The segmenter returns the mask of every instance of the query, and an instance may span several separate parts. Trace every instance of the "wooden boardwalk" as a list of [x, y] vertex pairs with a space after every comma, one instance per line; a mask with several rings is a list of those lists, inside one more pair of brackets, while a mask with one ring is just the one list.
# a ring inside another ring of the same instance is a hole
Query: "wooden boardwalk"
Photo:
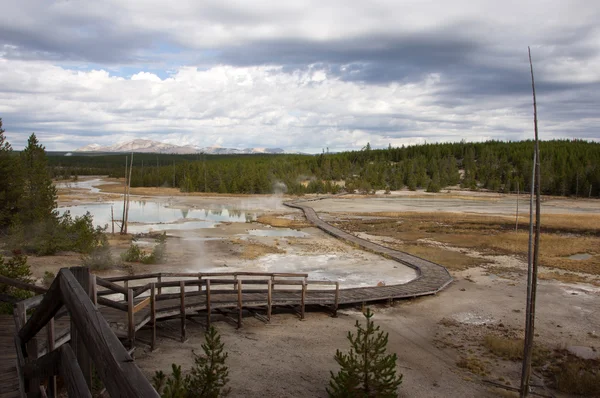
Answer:
[[0, 314], [0, 398], [15, 398], [20, 397], [19, 380], [17, 370], [17, 357], [15, 347], [15, 323], [13, 315], [4, 315]]
[[446, 268], [440, 265], [418, 257], [399, 251], [359, 238], [329, 224], [319, 218], [314, 209], [308, 205], [309, 201], [300, 202], [285, 202], [286, 206], [302, 210], [308, 220], [320, 229], [337, 238], [371, 252], [382, 255], [416, 270], [418, 277], [408, 283], [394, 285], [357, 288], [341, 289], [340, 294], [340, 304], [375, 301], [386, 299], [394, 299], [407, 298], [434, 294], [440, 291], [452, 282], [452, 278]]

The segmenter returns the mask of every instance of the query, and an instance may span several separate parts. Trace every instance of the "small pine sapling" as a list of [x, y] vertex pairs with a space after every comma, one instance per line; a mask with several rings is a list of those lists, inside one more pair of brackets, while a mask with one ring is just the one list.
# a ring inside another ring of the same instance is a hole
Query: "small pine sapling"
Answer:
[[194, 353], [195, 359], [195, 363], [191, 371], [189, 378], [188, 390], [191, 396], [198, 397], [215, 398], [227, 395], [230, 390], [226, 386], [229, 372], [225, 362], [228, 355], [224, 350], [224, 343], [221, 342], [220, 336], [215, 328], [211, 326], [205, 336], [205, 343], [201, 345], [205, 355], [198, 355]]
[[396, 372], [397, 354], [386, 354], [386, 348], [388, 341], [388, 333], [380, 331], [380, 326], [375, 326], [372, 320], [373, 314], [369, 308], [364, 315], [366, 319], [366, 324], [364, 328], [357, 320], [356, 325], [356, 335], [349, 331], [347, 337], [351, 344], [351, 350], [345, 354], [337, 350], [335, 356], [336, 361], [341, 367], [337, 374], [331, 373], [331, 379], [327, 392], [330, 397], [398, 397], [397, 390], [401, 384], [403, 375]]

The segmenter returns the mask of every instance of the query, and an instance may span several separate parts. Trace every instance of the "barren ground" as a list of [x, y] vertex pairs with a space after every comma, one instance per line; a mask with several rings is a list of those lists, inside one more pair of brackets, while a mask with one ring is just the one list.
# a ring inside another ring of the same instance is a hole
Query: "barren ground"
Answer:
[[[389, 349], [398, 354], [400, 371], [404, 374], [401, 397], [492, 397], [513, 395], [486, 384], [484, 380], [518, 387], [520, 363], [494, 355], [484, 344], [487, 337], [522, 338], [526, 282], [524, 246], [526, 242], [527, 202], [521, 197], [519, 222], [523, 232], [514, 233], [515, 196], [457, 192], [434, 195], [422, 193], [401, 192], [376, 197], [347, 197], [316, 201], [311, 204], [325, 219], [364, 238], [405, 250], [448, 266], [455, 279], [448, 289], [435, 296], [395, 302], [392, 307], [374, 306], [375, 320], [389, 335]], [[182, 195], [172, 190], [151, 188], [133, 191], [149, 200], [171, 199], [173, 206], [207, 206], [226, 203], [242, 208], [260, 211], [262, 222], [221, 224], [218, 228], [168, 233], [169, 265], [133, 265], [135, 273], [172, 268], [194, 271], [209, 269], [269, 269], [293, 261], [309, 268], [330, 278], [349, 279], [351, 283], [390, 281], [411, 277], [382, 258], [349, 247], [314, 228], [306, 228], [302, 215], [281, 205], [282, 197]], [[597, 366], [600, 346], [600, 284], [599, 201], [545, 198], [542, 210], [548, 221], [546, 252], [539, 284], [536, 326], [536, 342], [549, 350], [569, 348], [581, 356], [596, 357], [585, 366]], [[243, 328], [239, 330], [226, 320], [214, 323], [222, 335], [228, 351], [232, 396], [257, 397], [291, 397], [324, 396], [330, 370], [337, 369], [333, 356], [337, 349], [348, 349], [346, 334], [361, 317], [360, 310], [347, 308], [336, 319], [319, 312], [310, 312], [304, 322], [291, 314], [277, 314], [270, 325], [253, 318], [245, 318]], [[176, 325], [160, 324], [158, 351], [150, 352], [142, 346], [136, 353], [136, 362], [149, 377], [157, 370], [168, 371], [173, 361], [188, 369], [193, 361], [192, 350], [199, 351], [203, 338], [203, 325], [190, 322], [188, 326], [189, 341], [180, 344]], [[109, 199], [123, 187], [115, 184], [106, 186], [113, 194], [93, 193], [71, 189], [60, 193], [62, 204], [70, 204]], [[61, 256], [29, 259], [39, 278], [44, 271], [78, 264], [79, 256], [66, 253]], [[309, 237], [279, 237], [245, 236], [250, 229], [269, 229], [268, 225], [299, 228]], [[130, 241], [122, 238], [112, 242], [116, 252], [124, 250]], [[549, 369], [537, 369], [535, 384], [554, 382], [551, 378], [540, 379], [540, 373]], [[585, 255], [583, 260], [568, 259], [572, 255]], [[126, 271], [112, 270], [105, 273], [113, 274]], [[361, 281], [351, 278], [359, 273]]]

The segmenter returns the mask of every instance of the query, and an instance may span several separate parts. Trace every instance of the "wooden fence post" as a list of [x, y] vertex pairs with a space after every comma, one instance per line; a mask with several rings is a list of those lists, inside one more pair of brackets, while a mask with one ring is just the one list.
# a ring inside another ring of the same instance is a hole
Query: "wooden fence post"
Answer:
[[159, 296], [162, 292], [162, 287], [160, 285], [162, 282], [162, 274], [159, 274], [158, 277], [158, 281], [159, 285], [158, 290], [158, 294]]
[[[237, 280], [237, 289], [238, 307], [238, 323], [237, 327], [240, 328], [242, 327], [242, 280]], [[237, 279], [237, 275], [236, 278]]]
[[97, 290], [96, 275], [90, 273], [90, 293], [91, 299], [95, 307], [97, 307], [97, 301], [98, 299]]
[[[124, 288], [127, 289], [128, 289], [128, 282], [130, 281], [125, 280], [124, 283]], [[124, 294], [124, 300], [128, 300], [128, 296], [129, 298], [128, 294]]]
[[206, 318], [207, 325], [206, 327], [208, 332], [211, 326], [211, 304], [210, 279], [206, 279], [206, 303], [207, 319]]
[[[202, 290], [202, 285], [200, 282], [198, 285], [198, 291], [201, 292]], [[202, 280], [202, 275], [198, 275], [198, 281], [201, 282]]]
[[180, 302], [181, 324], [181, 342], [185, 342], [186, 340], [186, 320], [185, 297], [185, 281], [181, 280], [183, 281], [180, 281]]
[[129, 348], [132, 349], [135, 344], [135, 322], [133, 308], [134, 310], [133, 290], [128, 288], [127, 293], [127, 302], [128, 308], [127, 312], [128, 320], [128, 332]]
[[[48, 347], [47, 351], [48, 353], [52, 352], [55, 348], [55, 329], [54, 318], [52, 318], [47, 325], [47, 347]], [[48, 391], [51, 397], [57, 397], [57, 391], [56, 376], [51, 376], [48, 381]]]
[[[38, 358], [37, 343], [35, 336], [26, 345], [26, 349], [27, 357], [26, 362], [30, 363], [34, 361]], [[25, 380], [26, 384], [25, 385], [28, 390], [30, 394], [39, 394], [39, 387], [41, 382], [39, 378], [32, 376], [29, 380]], [[24, 302], [18, 302], [16, 305], [19, 322], [21, 329], [27, 322], [27, 317], [26, 310]]]
[[151, 314], [152, 329], [151, 346], [151, 351], [154, 351], [156, 342], [156, 306], [155, 301], [156, 299], [155, 294], [156, 296], [155, 289], [155, 284], [151, 282], [150, 295], [151, 299], [150, 303], [151, 309], [150, 308]]
[[[86, 348], [86, 345], [84, 341], [81, 337], [72, 319], [71, 322], [70, 330], [71, 336], [71, 345], [89, 389], [91, 392], [92, 384], [92, 363]], [[88, 267], [71, 267], [70, 271], [86, 293], [91, 299], [90, 275]]]
[[306, 289], [307, 287], [306, 280], [303, 280], [302, 282], [301, 301], [301, 320], [304, 320], [305, 316], [305, 309]]
[[269, 322], [271, 321], [272, 307], [272, 280], [268, 278], [267, 282], [268, 286], [267, 307], [267, 318]]
[[337, 312], [339, 304], [339, 282], [336, 282], [336, 286], [334, 302], [333, 313], [333, 317], [337, 317]]

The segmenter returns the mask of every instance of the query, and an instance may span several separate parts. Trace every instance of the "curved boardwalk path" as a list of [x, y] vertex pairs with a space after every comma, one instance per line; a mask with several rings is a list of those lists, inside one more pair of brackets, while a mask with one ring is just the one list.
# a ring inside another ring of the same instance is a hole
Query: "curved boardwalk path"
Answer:
[[359, 238], [329, 224], [319, 218], [315, 210], [304, 202], [287, 202], [283, 205], [302, 210], [308, 220], [321, 230], [339, 239], [360, 247], [371, 252], [382, 255], [416, 270], [418, 278], [404, 284], [358, 288], [340, 289], [340, 304], [374, 301], [386, 299], [405, 298], [434, 294], [440, 291], [450, 284], [453, 280], [446, 268], [440, 265], [412, 255], [399, 251]]

